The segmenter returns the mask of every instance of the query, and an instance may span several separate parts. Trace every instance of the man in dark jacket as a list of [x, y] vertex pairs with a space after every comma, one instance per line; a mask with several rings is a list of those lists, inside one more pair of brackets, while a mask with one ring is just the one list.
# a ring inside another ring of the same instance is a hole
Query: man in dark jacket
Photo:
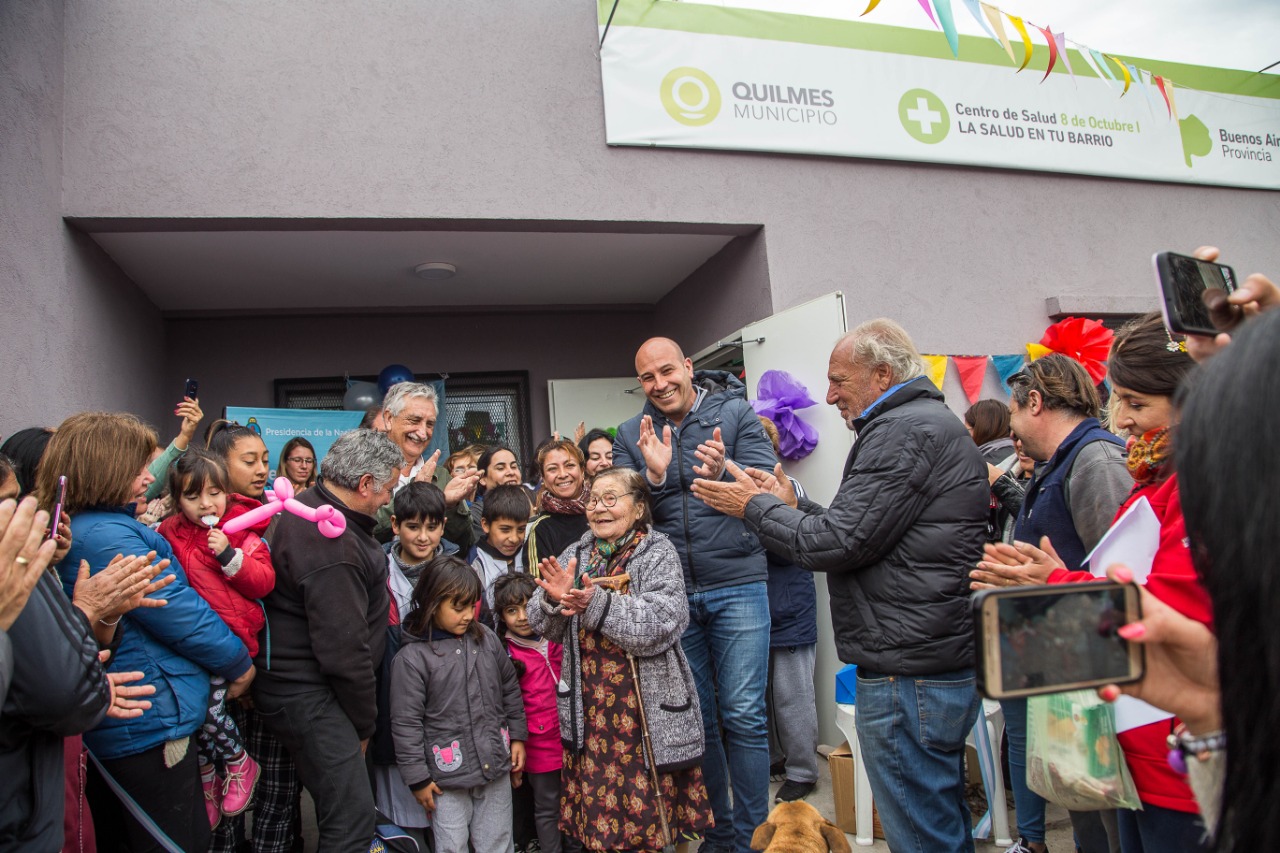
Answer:
[[729, 465], [732, 482], [695, 481], [692, 492], [718, 510], [742, 517], [767, 549], [809, 570], [827, 572], [835, 637], [840, 660], [858, 665], [857, 732], [887, 841], [893, 851], [972, 851], [971, 816], [964, 798], [964, 741], [978, 714], [967, 574], [983, 549], [988, 492], [985, 464], [959, 418], [948, 410], [939, 391], [923, 374], [923, 362], [906, 332], [890, 319], [866, 322], [837, 342], [830, 359], [828, 399], [858, 436], [846, 463], [841, 484], [829, 508], [795, 497], [788, 481], [763, 471], [743, 472]]
[[769, 761], [765, 700], [769, 652], [769, 613], [765, 551], [740, 520], [723, 515], [690, 498], [688, 489], [694, 477], [722, 478], [728, 457], [754, 467], [772, 467], [774, 450], [745, 396], [745, 386], [731, 374], [709, 371], [696, 373], [676, 342], [656, 337], [642, 344], [636, 356], [636, 372], [648, 399], [641, 414], [619, 426], [614, 446], [614, 466], [632, 468], [645, 476], [653, 492], [654, 526], [670, 538], [680, 555], [691, 619], [680, 641], [696, 681], [705, 733], [704, 777], [716, 825], [708, 831], [703, 851], [749, 851], [752, 832], [767, 817]]
[[277, 585], [264, 601], [267, 623], [257, 660], [259, 676], [254, 685], [254, 701], [264, 723], [293, 755], [300, 780], [315, 800], [322, 850], [366, 853], [375, 830], [374, 801], [363, 755], [376, 724], [376, 671], [382, 662], [389, 609], [386, 556], [372, 535], [377, 511], [389, 501], [404, 461], [400, 450], [385, 435], [371, 430], [354, 430], [339, 437], [322, 460], [322, 481], [297, 499], [312, 508], [330, 503], [344, 515], [347, 529], [336, 539], [325, 538], [314, 522], [282, 512], [272, 542]]

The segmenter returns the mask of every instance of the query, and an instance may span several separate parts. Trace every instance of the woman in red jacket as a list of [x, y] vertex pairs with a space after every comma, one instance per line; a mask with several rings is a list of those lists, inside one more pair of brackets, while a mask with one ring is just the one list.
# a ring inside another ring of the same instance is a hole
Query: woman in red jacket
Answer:
[[[193, 588], [243, 642], [252, 658], [258, 651], [258, 634], [264, 623], [263, 610], [256, 601], [274, 588], [275, 575], [268, 549], [259, 535], [267, 525], [227, 535], [218, 526], [260, 505], [255, 501], [228, 492], [228, 474], [222, 460], [204, 451], [191, 450], [181, 458], [170, 472], [169, 490], [180, 510], [163, 521], [158, 531], [172, 547]], [[226, 681], [215, 676], [211, 683], [210, 707], [199, 735], [199, 764], [210, 825], [216, 826], [224, 815], [238, 815], [248, 807], [260, 772], [257, 763], [247, 753], [238, 727], [225, 707]], [[218, 764], [224, 769], [219, 779]]]
[[[1144, 496], [1160, 522], [1159, 545], [1145, 586], [1152, 594], [1187, 617], [1211, 625], [1211, 604], [1207, 593], [1197, 578], [1187, 541], [1172, 458], [1172, 435], [1177, 419], [1173, 398], [1180, 383], [1194, 365], [1182, 344], [1171, 338], [1159, 313], [1151, 313], [1127, 325], [1116, 334], [1108, 360], [1108, 376], [1113, 390], [1110, 406], [1113, 429], [1129, 434], [1128, 468], [1135, 481], [1134, 489], [1117, 513], [1117, 519]], [[1157, 722], [1118, 734], [1144, 810], [1118, 812], [1122, 853], [1148, 853], [1152, 851], [1204, 851], [1210, 850], [1198, 807], [1184, 777], [1170, 768], [1166, 741], [1177, 720]], [[1048, 552], [1026, 544], [987, 546], [986, 558], [972, 574], [976, 586], [1077, 582], [1099, 580], [1088, 571], [1069, 572]]]

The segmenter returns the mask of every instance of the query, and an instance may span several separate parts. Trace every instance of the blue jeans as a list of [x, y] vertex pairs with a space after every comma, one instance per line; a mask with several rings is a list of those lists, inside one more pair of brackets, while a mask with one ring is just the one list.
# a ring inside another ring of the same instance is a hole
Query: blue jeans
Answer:
[[1018, 834], [1028, 842], [1045, 842], [1045, 816], [1046, 802], [1040, 795], [1030, 789], [1027, 783], [1026, 764], [1026, 717], [1027, 699], [1002, 699], [1000, 703], [1004, 718], [1008, 749], [1008, 758], [1011, 785], [1013, 790]]
[[765, 702], [769, 654], [770, 621], [767, 591], [764, 581], [688, 594], [690, 621], [681, 641], [697, 687], [705, 734], [703, 775], [716, 825], [707, 832], [703, 850], [749, 852], [752, 833], [767, 817], [770, 760]]
[[920, 677], [884, 676], [858, 668], [857, 677], [856, 729], [874, 797], [889, 848], [897, 853], [955, 853], [974, 850], [971, 813], [965, 800], [964, 751], [966, 738], [974, 724], [981, 705], [972, 668]]

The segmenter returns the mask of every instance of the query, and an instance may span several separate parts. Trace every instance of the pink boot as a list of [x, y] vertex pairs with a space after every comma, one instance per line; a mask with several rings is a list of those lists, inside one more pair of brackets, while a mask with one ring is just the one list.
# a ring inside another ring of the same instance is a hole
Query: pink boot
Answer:
[[207, 814], [211, 827], [216, 827], [220, 822], [222, 815], [219, 782], [213, 764], [201, 765], [201, 781]]
[[225, 815], [239, 815], [247, 809], [251, 801], [253, 792], [260, 775], [260, 767], [246, 752], [242, 752], [239, 758], [226, 765], [227, 775], [222, 791], [221, 812]]

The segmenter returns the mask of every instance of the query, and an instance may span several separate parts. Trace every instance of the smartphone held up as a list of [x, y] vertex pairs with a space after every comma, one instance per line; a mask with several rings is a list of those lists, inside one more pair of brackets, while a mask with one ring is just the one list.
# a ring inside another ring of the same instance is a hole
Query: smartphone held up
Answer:
[[1141, 645], [1128, 642], [1117, 634], [1119, 627], [1142, 618], [1138, 587], [1105, 581], [985, 590], [974, 595], [972, 603], [977, 644], [978, 681], [980, 690], [990, 699], [1010, 699], [1138, 681], [1144, 674], [1145, 657]]
[[[1230, 331], [1232, 317], [1237, 323], [1241, 317], [1239, 309], [1226, 306], [1225, 297], [1237, 288], [1235, 274], [1231, 267], [1172, 252], [1163, 252], [1153, 255], [1153, 264], [1161, 293], [1161, 306], [1167, 328], [1177, 333], [1212, 336], [1224, 331]], [[1217, 299], [1225, 313], [1221, 318], [1205, 302], [1205, 293], [1211, 291], [1221, 292]]]

